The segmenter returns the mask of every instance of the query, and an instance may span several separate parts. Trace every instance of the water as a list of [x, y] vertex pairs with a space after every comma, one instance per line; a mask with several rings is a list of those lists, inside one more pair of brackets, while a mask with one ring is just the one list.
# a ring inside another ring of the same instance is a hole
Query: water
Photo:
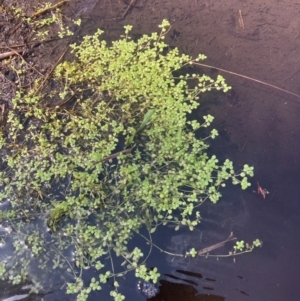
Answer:
[[80, 1], [76, 6], [74, 16], [77, 17], [81, 17], [87, 15], [92, 12], [94, 8], [99, 1], [100, 0], [88, 0], [86, 1]]

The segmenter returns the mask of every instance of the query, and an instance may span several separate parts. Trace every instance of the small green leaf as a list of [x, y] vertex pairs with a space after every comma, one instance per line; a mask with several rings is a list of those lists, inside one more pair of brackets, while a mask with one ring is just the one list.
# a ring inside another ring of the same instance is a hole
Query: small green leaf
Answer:
[[156, 227], [153, 227], [150, 231], [150, 233], [154, 233], [156, 231]]

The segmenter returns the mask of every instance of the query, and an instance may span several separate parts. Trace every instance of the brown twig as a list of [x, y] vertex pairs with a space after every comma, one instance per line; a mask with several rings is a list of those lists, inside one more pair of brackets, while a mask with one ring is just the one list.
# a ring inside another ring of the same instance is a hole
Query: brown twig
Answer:
[[18, 50], [14, 51], [11, 51], [3, 53], [0, 54], [0, 60], [4, 59], [11, 56], [16, 55], [18, 53], [20, 53], [24, 51], [22, 50]]
[[121, 154], [123, 154], [130, 153], [134, 147], [131, 147], [133, 148], [123, 150], [123, 151], [118, 152], [106, 157], [101, 160], [101, 162], [105, 162], [109, 160], [117, 157]]
[[[7, 45], [11, 48], [15, 48], [22, 47], [29, 45], [33, 45], [32, 44], [34, 45], [31, 47], [35, 47], [37, 45], [44, 43], [53, 41], [57, 40], [61, 40], [61, 38], [52, 38], [54, 39], [50, 39], [42, 41], [33, 41], [22, 44], [16, 45]], [[0, 45], [0, 49], [4, 49], [8, 48], [8, 47], [4, 45]], [[66, 37], [62, 38], [63, 39]]]
[[238, 21], [240, 26], [244, 31], [245, 28], [243, 18], [241, 10], [239, 10], [239, 17]]
[[133, 148], [123, 150], [123, 151], [118, 152], [108, 156], [98, 161], [92, 162], [95, 164], [102, 162], [105, 162], [117, 157], [121, 154], [123, 154], [130, 153], [133, 149], [136, 146], [131, 147]]
[[208, 247], [200, 250], [197, 252], [198, 256], [200, 256], [208, 253], [216, 249], [223, 247], [226, 243], [230, 241], [238, 239], [235, 237], [233, 237], [233, 233], [231, 231], [231, 233], [227, 239], [221, 242]]
[[75, 97], [75, 93], [74, 95], [72, 95], [68, 98], [62, 102], [57, 104], [56, 106], [55, 104], [55, 107], [59, 107], [65, 104]]
[[131, 7], [136, 0], [131, 0], [131, 1], [128, 6], [126, 10], [123, 14], [121, 18], [122, 19], [124, 19], [127, 14], [131, 8]]
[[272, 88], [283, 92], [294, 96], [298, 98], [300, 98], [300, 95], [294, 93], [289, 91], [273, 85], [256, 79], [240, 74], [216, 67], [200, 63], [198, 63], [194, 62], [193, 64], [208, 68], [215, 69], [226, 73], [250, 80]]
[[129, 11], [137, 0], [131, 0], [128, 6], [127, 7], [127, 8], [121, 17], [119, 17], [107, 19], [105, 20], [123, 20], [125, 18]]
[[31, 18], [34, 18], [50, 10], [56, 9], [57, 8], [64, 4], [64, 3], [70, 1], [68, 0], [63, 0], [58, 3], [52, 6], [47, 8], [47, 7], [43, 9], [38, 10], [38, 11], [31, 16]]

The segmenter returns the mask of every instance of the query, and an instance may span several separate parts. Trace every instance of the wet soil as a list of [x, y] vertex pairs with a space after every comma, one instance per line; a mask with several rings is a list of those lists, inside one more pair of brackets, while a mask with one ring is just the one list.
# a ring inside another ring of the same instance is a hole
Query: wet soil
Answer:
[[[37, 89], [37, 82], [41, 83], [44, 82], [43, 89], [54, 89], [54, 83], [50, 80], [53, 69], [58, 63], [65, 51], [68, 57], [68, 45], [75, 39], [76, 35], [70, 37], [66, 36], [61, 39], [57, 36], [60, 28], [57, 22], [51, 25], [42, 27], [36, 26], [35, 22], [41, 21], [51, 17], [51, 10], [42, 13], [35, 17], [32, 17], [42, 6], [44, 1], [33, 0], [29, 1], [21, 1], [1, 0], [0, 3], [0, 127], [4, 126], [8, 110], [12, 107], [12, 99], [16, 96], [16, 92], [20, 90], [33, 89], [34, 85]], [[70, 20], [72, 13], [69, 8], [70, 12], [63, 15], [62, 20], [65, 26], [69, 26], [76, 34], [76, 29], [74, 25]], [[43, 38], [39, 37], [39, 33], [48, 30], [48, 35]], [[57, 1], [46, 1], [54, 3]], [[30, 16], [32, 20], [27, 20]]]
[[[196, 269], [199, 274], [203, 268], [207, 278], [213, 278], [219, 281], [213, 285], [213, 293], [224, 297], [214, 300], [224, 300], [237, 301], [246, 300], [265, 301], [298, 300], [298, 264], [300, 260], [300, 238], [295, 229], [300, 229], [300, 208], [298, 200], [300, 193], [300, 141], [299, 137], [300, 115], [300, 98], [254, 82], [213, 69], [202, 69], [212, 76], [222, 74], [233, 88], [227, 95], [215, 94], [210, 97], [203, 97], [198, 114], [200, 121], [204, 111], [215, 116], [215, 127], [221, 135], [211, 145], [211, 151], [216, 153], [220, 159], [231, 158], [237, 167], [247, 163], [255, 167], [255, 177], [252, 188], [245, 192], [241, 192], [231, 187], [225, 190], [222, 202], [230, 201], [233, 214], [227, 208], [223, 213], [225, 225], [220, 221], [220, 230], [214, 227], [215, 237], [232, 230], [240, 237], [251, 240], [257, 238], [264, 240], [264, 247], [249, 255], [242, 256], [234, 263], [231, 259], [217, 268], [217, 264], [209, 259], [205, 262], [201, 259], [197, 265], [185, 265], [189, 269]], [[168, 43], [179, 48], [182, 52], [195, 56], [199, 53], [207, 54], [208, 58], [205, 63], [269, 83], [300, 95], [300, 61], [298, 52], [300, 48], [300, 21], [299, 17], [300, 3], [293, 0], [272, 1], [268, 0], [238, 1], [187, 0], [175, 1], [169, 0], [135, 1], [122, 20], [118, 20], [127, 10], [129, 1], [115, 0], [75, 0], [67, 3], [63, 9], [66, 16], [80, 15], [84, 21], [82, 30], [76, 40], [85, 34], [93, 33], [98, 27], [104, 30], [106, 40], [116, 40], [123, 31], [123, 25], [133, 24], [135, 37], [158, 30], [157, 25], [165, 18], [171, 22], [172, 26], [169, 36]], [[67, 41], [55, 41], [48, 45], [42, 44], [32, 50], [35, 58], [34, 64], [43, 73], [50, 69], [65, 48]], [[252, 192], [256, 187], [257, 181], [270, 192], [266, 199]], [[160, 266], [165, 273], [170, 273], [175, 268], [153, 258], [153, 264]], [[23, 4], [30, 8], [35, 5], [34, 1], [18, 1], [18, 5]], [[14, 4], [14, 1], [0, 1], [1, 6]], [[8, 101], [2, 92], [0, 102]], [[212, 293], [198, 287], [199, 293]], [[215, 271], [213, 277], [208, 277], [211, 270]], [[24, 43], [16, 37], [15, 42]], [[216, 243], [213, 238], [211, 233], [211, 243]], [[160, 243], [166, 244], [165, 237]], [[29, 35], [20, 33], [18, 37]], [[126, 286], [130, 295], [130, 286]]]

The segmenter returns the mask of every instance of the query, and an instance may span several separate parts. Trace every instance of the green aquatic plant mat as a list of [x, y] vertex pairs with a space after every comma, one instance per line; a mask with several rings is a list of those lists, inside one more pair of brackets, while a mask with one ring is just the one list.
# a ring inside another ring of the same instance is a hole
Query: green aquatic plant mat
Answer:
[[[114, 279], [114, 289], [111, 294], [116, 301], [123, 300], [117, 278], [134, 269], [137, 277], [156, 282], [159, 276], [157, 269], [150, 270], [146, 268], [147, 255], [142, 253], [142, 247], [131, 244], [132, 238], [143, 229], [148, 229], [147, 242], [152, 243], [151, 235], [161, 225], [172, 223], [177, 227], [187, 226], [192, 230], [201, 222], [199, 207], [206, 199], [216, 204], [221, 196], [220, 188], [229, 180], [245, 189], [249, 186], [247, 178], [253, 175], [253, 168], [247, 165], [240, 171], [234, 171], [232, 161], [221, 162], [213, 155], [208, 155], [205, 140], [215, 138], [218, 134], [214, 128], [202, 139], [196, 139], [194, 131], [209, 127], [213, 120], [211, 115], [203, 116], [202, 121], [188, 120], [187, 115], [198, 108], [201, 94], [214, 90], [227, 91], [231, 89], [220, 75], [215, 80], [203, 74], [186, 74], [183, 69], [204, 58], [201, 54], [194, 60], [188, 55], [180, 54], [177, 48], [170, 49], [164, 40], [170, 25], [165, 19], [160, 26], [160, 32], [143, 36], [135, 41], [130, 36], [131, 26], [125, 26], [125, 34], [110, 44], [101, 38], [102, 31], [98, 30], [94, 35], [84, 37], [81, 43], [71, 46], [74, 59], [60, 64], [55, 71], [55, 79], [61, 86], [59, 103], [68, 105], [45, 105], [45, 98], [57, 101], [57, 92], [35, 95], [34, 88], [30, 91], [20, 91], [13, 102], [14, 107], [9, 113], [6, 129], [0, 140], [2, 164], [1, 177], [1, 199], [10, 199], [10, 207], [1, 212], [1, 222], [10, 227], [15, 253], [0, 265], [0, 276], [16, 283], [35, 273], [35, 287], [43, 287], [50, 278], [49, 274], [64, 277], [67, 284], [67, 292], [77, 294], [77, 300], [86, 300], [91, 291], [100, 289], [110, 277]], [[83, 280], [85, 269], [94, 269], [97, 275], [86, 285]], [[116, 257], [122, 258], [122, 265], [114, 264]], [[183, 75], [175, 77], [174, 72], [180, 70]]]

